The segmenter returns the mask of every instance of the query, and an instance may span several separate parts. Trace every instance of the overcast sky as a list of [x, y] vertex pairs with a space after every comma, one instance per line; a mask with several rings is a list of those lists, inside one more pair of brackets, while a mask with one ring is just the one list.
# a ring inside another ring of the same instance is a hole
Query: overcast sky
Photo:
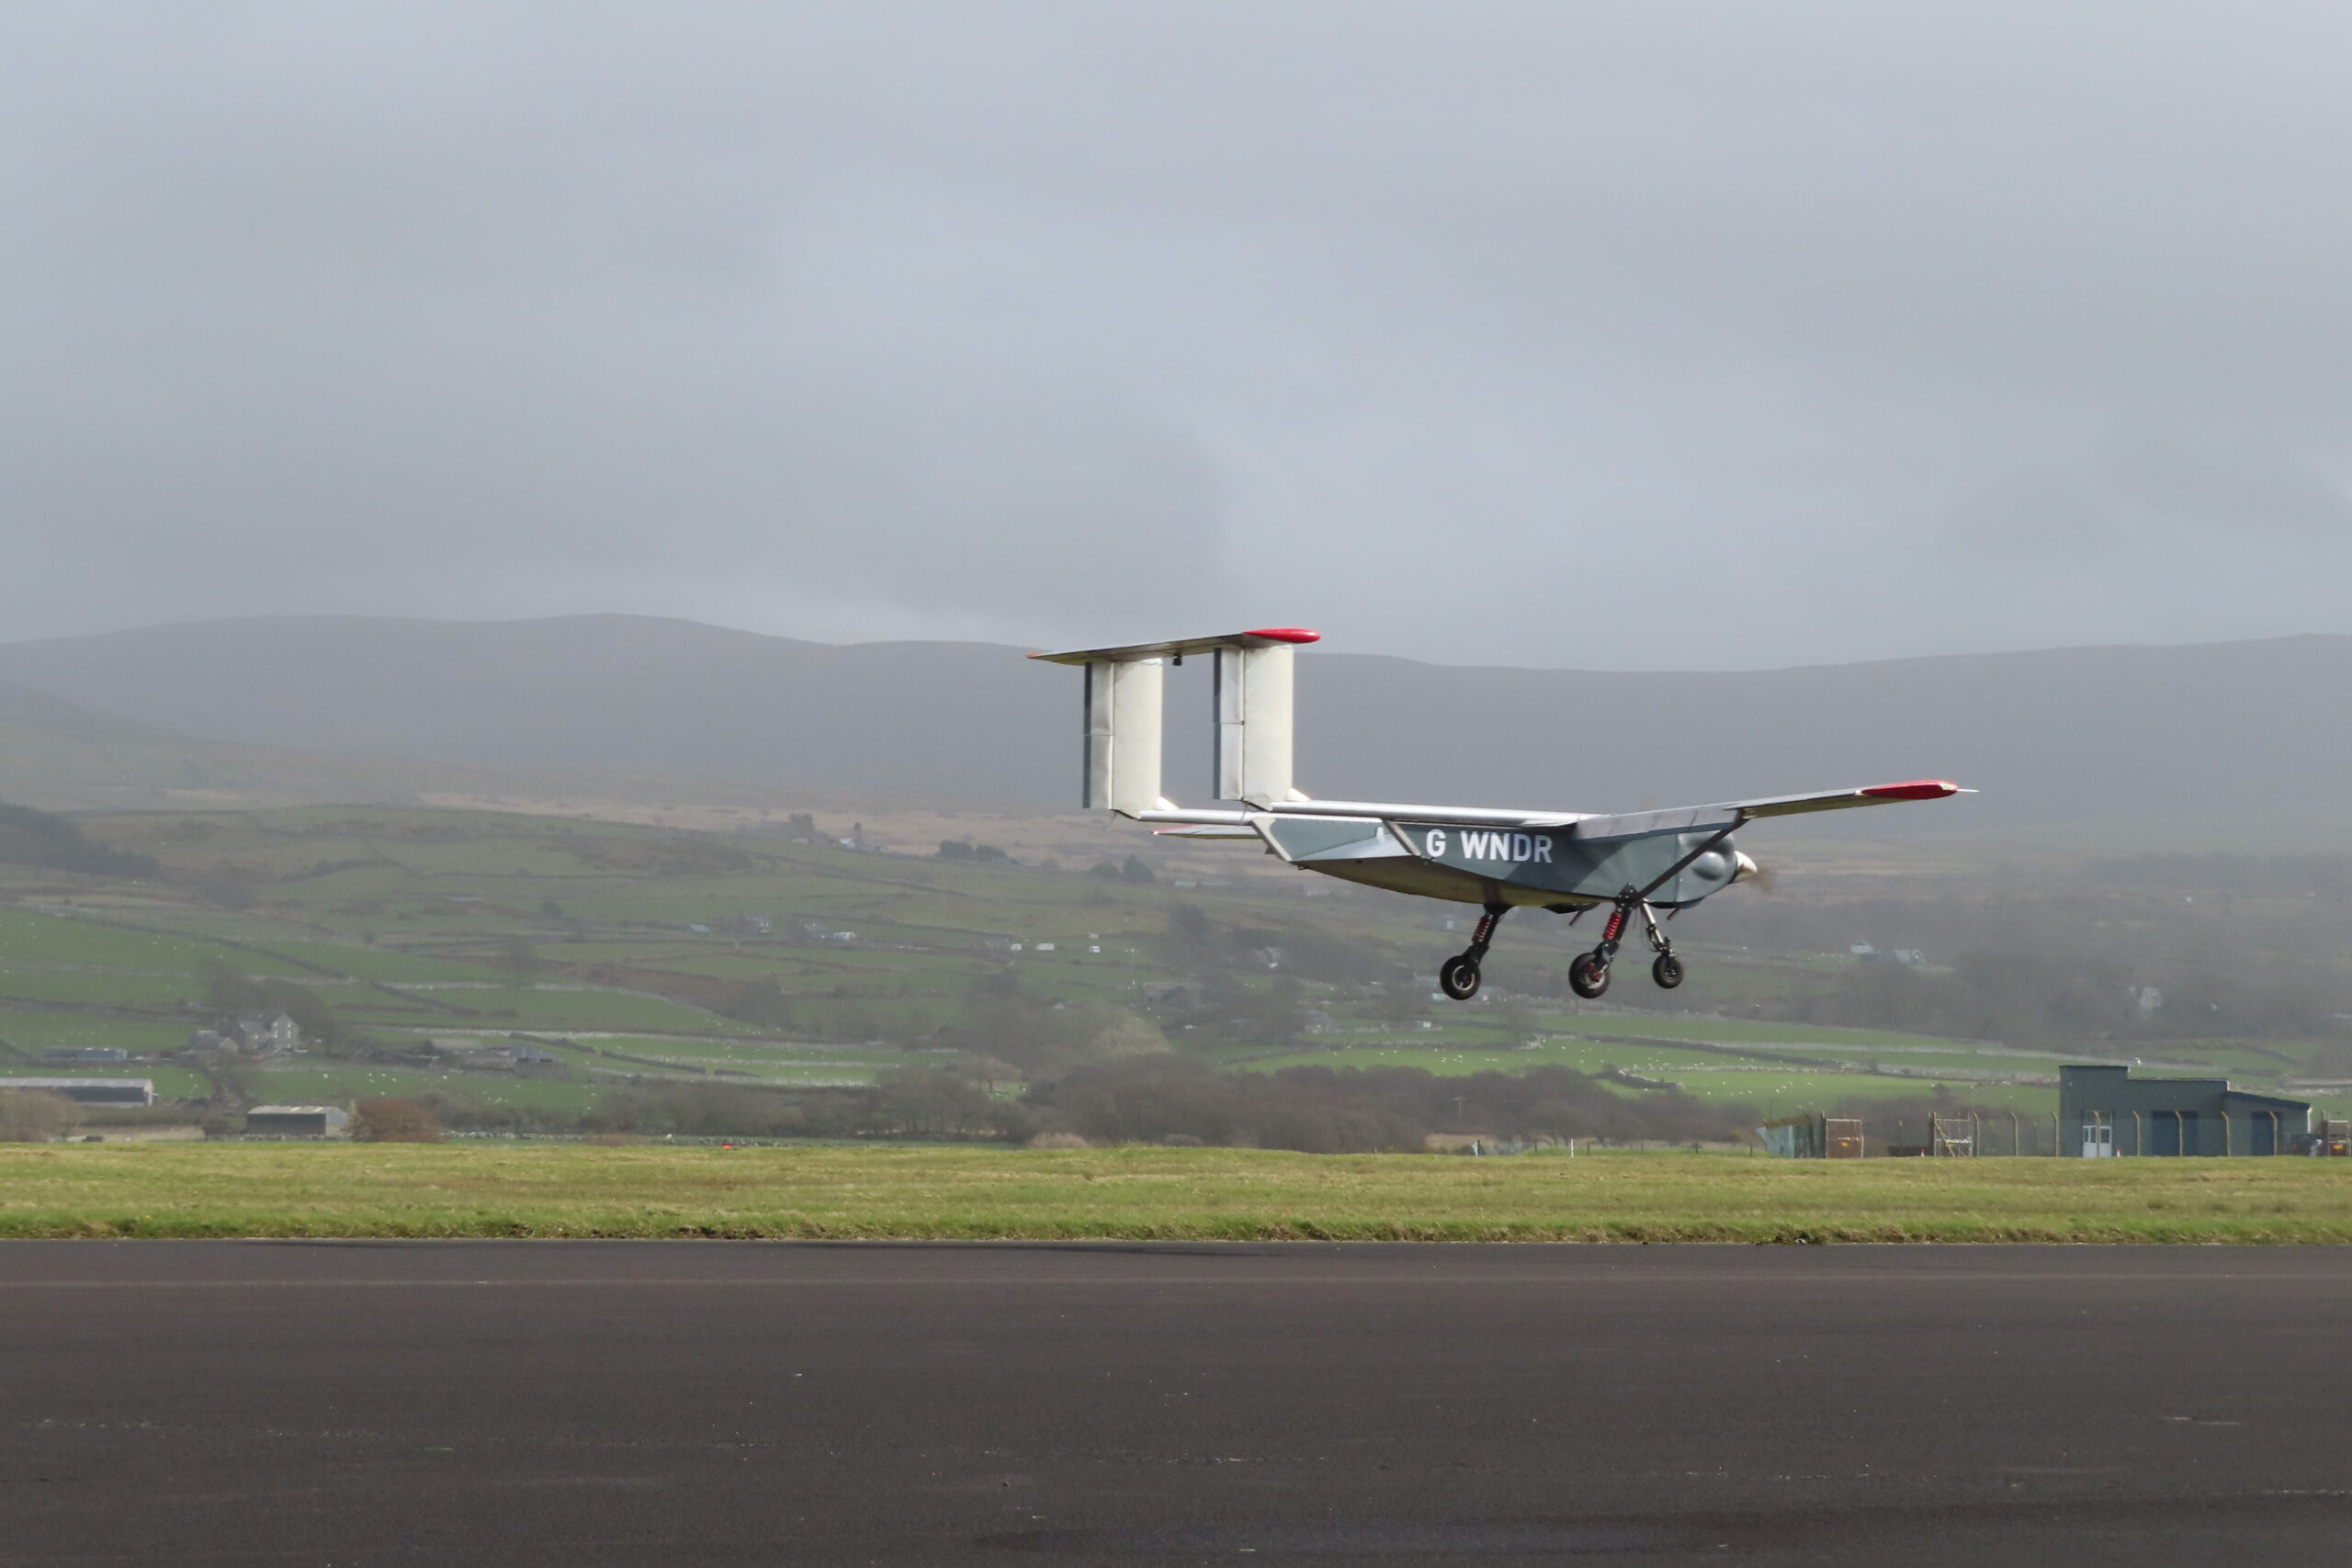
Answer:
[[2352, 7], [2317, 4], [1641, 4], [944, 0], [944, 4], [16, 3], [0, 27], [0, 639], [266, 612], [492, 617], [626, 609], [825, 639], [971, 636], [1041, 646], [1281, 622], [1320, 626], [1338, 647], [1444, 660], [1625, 668], [1735, 668], [1973, 649], [2352, 630]]

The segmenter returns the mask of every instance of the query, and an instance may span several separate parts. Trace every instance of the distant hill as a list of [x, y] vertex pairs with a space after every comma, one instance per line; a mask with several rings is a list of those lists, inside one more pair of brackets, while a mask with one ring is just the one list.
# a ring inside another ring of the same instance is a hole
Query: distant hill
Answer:
[[228, 620], [0, 647], [0, 678], [96, 709], [211, 739], [507, 769], [728, 782], [817, 792], [976, 798], [1046, 808], [1069, 806], [1077, 761], [1050, 753], [1076, 729], [1066, 671], [1040, 671], [1001, 647], [944, 643], [819, 645], [654, 618], [611, 615], [505, 623], [459, 623], [331, 617]]
[[91, 709], [21, 685], [0, 684], [0, 802], [59, 810], [203, 808], [255, 804], [409, 802], [426, 793], [481, 795], [547, 795], [551, 782], [485, 769], [396, 758], [349, 756], [314, 750], [249, 745], [192, 737]]
[[[1309, 791], [1335, 795], [1615, 809], [1936, 774], [1983, 786], [1981, 798], [1905, 816], [1903, 832], [2104, 825], [2108, 842], [2140, 827], [2222, 845], [2263, 841], [2285, 827], [2343, 841], [2336, 805], [2352, 761], [2343, 693], [2352, 682], [2352, 637], [2303, 637], [2260, 642], [1951, 657], [1753, 672], [1630, 673], [1442, 666], [1317, 649], [1300, 659], [1300, 780]], [[0, 646], [0, 680], [79, 705], [83, 754], [152, 752], [119, 719], [223, 743], [379, 757], [447, 767], [703, 781], [754, 789], [1062, 810], [1075, 803], [1079, 687], [1072, 672], [1027, 663], [1010, 647], [938, 641], [829, 646], [660, 619], [605, 615], [501, 624], [322, 617], [245, 619]], [[1170, 693], [1170, 794], [1198, 800], [1205, 674], [1187, 666]]]

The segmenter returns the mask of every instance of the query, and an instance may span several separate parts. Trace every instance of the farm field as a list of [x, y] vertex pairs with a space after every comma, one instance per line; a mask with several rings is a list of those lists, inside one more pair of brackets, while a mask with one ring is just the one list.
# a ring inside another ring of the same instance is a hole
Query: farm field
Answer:
[[85, 1048], [122, 1049], [141, 1056], [161, 1055], [183, 1045], [190, 1030], [187, 1021], [117, 1018], [66, 1011], [34, 1011], [0, 1010], [0, 1059], [12, 1071], [28, 1070], [28, 1066], [42, 1050]]
[[1599, 1035], [1655, 1036], [1777, 1049], [1798, 1048], [1830, 1050], [1864, 1056], [1875, 1050], [1906, 1047], [1949, 1047], [1954, 1043], [1933, 1036], [1815, 1024], [1776, 1023], [1686, 1014], [1638, 1013], [1602, 1010], [1583, 1003], [1564, 1015], [1571, 1028]]
[[412, 1097], [429, 1092], [458, 1092], [495, 1104], [556, 1109], [576, 1112], [587, 1109], [595, 1098], [596, 1087], [583, 1082], [521, 1077], [353, 1065], [323, 1065], [266, 1068], [254, 1074], [263, 1096], [274, 1103], [345, 1104], [358, 1099], [376, 1097]]
[[343, 1009], [355, 1020], [385, 1021], [396, 1027], [460, 1029], [469, 1021], [556, 1030], [643, 1031], [744, 1034], [755, 1032], [752, 1026], [666, 998], [582, 986], [514, 987], [481, 982], [416, 987], [395, 997], [378, 990], [348, 998]]
[[774, 1083], [837, 1085], [867, 1083], [890, 1067], [912, 1065], [946, 1066], [951, 1054], [945, 1052], [762, 1041], [728, 1042], [597, 1035], [580, 1037], [578, 1043], [554, 1047], [559, 1055], [594, 1071], [635, 1075], [647, 1063], [669, 1065], [686, 1071], [725, 1073]]
[[[216, 942], [133, 924], [113, 913], [61, 920], [54, 912], [0, 908], [0, 953], [10, 965], [85, 965], [141, 973], [194, 976], [205, 963], [222, 958], [224, 951]], [[275, 964], [251, 954], [254, 973], [299, 974], [297, 965]], [[138, 912], [142, 918], [168, 915], [170, 907], [149, 903]], [[107, 923], [120, 918], [125, 923]]]
[[[565, 818], [404, 807], [337, 807], [86, 818], [93, 836], [164, 862], [164, 877], [138, 884], [0, 865], [0, 1070], [22, 1071], [44, 1049], [114, 1045], [151, 1067], [215, 1018], [206, 999], [222, 974], [300, 987], [369, 1060], [320, 1055], [263, 1065], [273, 1096], [324, 1099], [397, 1083], [490, 1102], [585, 1104], [626, 1078], [824, 1087], [871, 1084], [895, 1067], [964, 1067], [999, 1087], [1019, 1078], [968, 1032], [990, 987], [1012, 984], [1038, 1011], [1127, 1020], [1125, 1049], [1167, 1045], [1232, 1071], [1407, 1066], [1449, 1075], [1562, 1067], [1610, 1077], [1610, 1093], [1636, 1100], [1669, 1083], [1702, 1100], [1776, 1116], [1840, 1103], [1961, 1100], [1996, 1110], [2047, 1113], [2064, 1043], [2011, 1033], [2007, 1043], [1789, 1020], [1811, 998], [1868, 985], [1936, 985], [1951, 971], [1859, 962], [1815, 937], [1774, 936], [1792, 919], [1843, 921], [1813, 905], [1740, 892], [1694, 925], [1691, 984], [1668, 998], [1631, 970], [1602, 1002], [1571, 1000], [1560, 983], [1566, 955], [1590, 936], [1533, 911], [1506, 925], [1488, 963], [1489, 990], [1468, 1006], [1430, 999], [1428, 976], [1465, 939], [1466, 915], [1303, 876], [1248, 852], [1137, 842], [1147, 877], [843, 850], [829, 829], [804, 842], [770, 835], [692, 833]], [[2270, 1089], [2332, 1048], [2323, 1013], [2314, 1033], [2160, 1044], [2105, 1045], [2161, 1071], [2224, 1071], [2248, 1088]], [[512, 1033], [548, 1043], [566, 1065], [537, 1077], [432, 1067], [426, 1041], [496, 1045]], [[1818, 897], [1905, 885], [1883, 851], [1816, 844]], [[2339, 1116], [2347, 1096], [2311, 1096]]]
[[2011, 1159], [1798, 1162], [1701, 1154], [1631, 1153], [1476, 1159], [1425, 1156], [1317, 1156], [1216, 1149], [1012, 1150], [980, 1147], [742, 1148], [555, 1145], [207, 1145], [0, 1146], [0, 1236], [486, 1236], [1498, 1240], [1502, 1241], [2352, 1243], [2352, 1175], [2343, 1162], [2304, 1159], [2060, 1161]]
[[143, 1061], [130, 1063], [85, 1063], [51, 1064], [15, 1062], [0, 1064], [0, 1076], [62, 1077], [79, 1078], [111, 1077], [144, 1078], [150, 1080], [159, 1100], [202, 1099], [210, 1089], [207, 1079], [200, 1073], [175, 1065]]

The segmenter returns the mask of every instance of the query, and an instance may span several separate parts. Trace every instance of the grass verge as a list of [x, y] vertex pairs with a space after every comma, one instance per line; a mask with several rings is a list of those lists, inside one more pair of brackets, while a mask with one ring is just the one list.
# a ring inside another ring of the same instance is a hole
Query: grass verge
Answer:
[[2352, 1243], [2352, 1168], [2320, 1159], [1881, 1161], [1830, 1164], [1661, 1153], [1496, 1159], [1146, 1148], [1052, 1152], [934, 1147], [749, 1149], [560, 1145], [0, 1145], [0, 1237], [594, 1237], [1851, 1242]]

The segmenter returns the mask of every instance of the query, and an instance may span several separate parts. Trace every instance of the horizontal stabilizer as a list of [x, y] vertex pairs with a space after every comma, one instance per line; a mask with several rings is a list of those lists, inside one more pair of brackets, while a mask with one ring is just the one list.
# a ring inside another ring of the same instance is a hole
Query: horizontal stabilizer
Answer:
[[1128, 662], [1164, 658], [1175, 658], [1223, 649], [1252, 649], [1318, 642], [1321, 634], [1296, 627], [1272, 627], [1227, 634], [1110, 648], [1031, 654], [1030, 658], [1073, 666], [1104, 662]]

